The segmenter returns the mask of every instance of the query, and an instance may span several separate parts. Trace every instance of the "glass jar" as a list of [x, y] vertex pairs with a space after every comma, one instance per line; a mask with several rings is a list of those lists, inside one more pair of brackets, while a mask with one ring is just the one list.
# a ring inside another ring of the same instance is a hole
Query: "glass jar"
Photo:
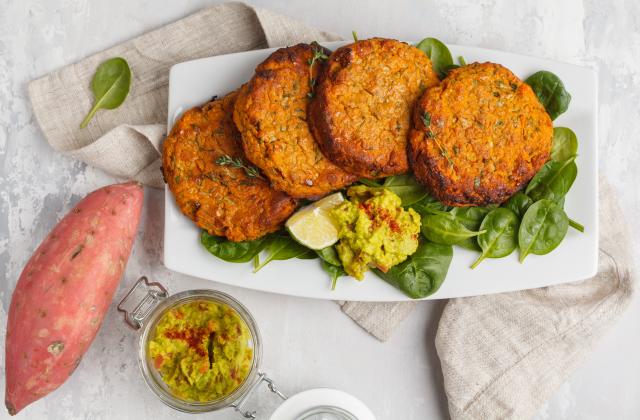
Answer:
[[[356, 398], [341, 391], [324, 388], [305, 391], [295, 395], [289, 399], [277, 389], [274, 383], [260, 368], [262, 352], [260, 333], [255, 320], [247, 308], [234, 298], [223, 292], [206, 289], [184, 291], [171, 296], [163, 285], [157, 282], [149, 282], [146, 277], [141, 277], [134, 285], [117, 306], [118, 311], [124, 314], [124, 321], [139, 334], [138, 345], [138, 361], [144, 378], [148, 386], [163, 403], [179, 411], [190, 413], [199, 413], [215, 411], [225, 408], [232, 408], [246, 418], [256, 419], [256, 411], [246, 409], [246, 401], [261, 384], [265, 384], [271, 392], [275, 394], [285, 402], [272, 415], [272, 419], [288, 419], [367, 420], [374, 419], [373, 414]], [[148, 353], [149, 342], [154, 338], [157, 324], [168, 311], [193, 301], [206, 301], [226, 306], [232, 309], [246, 325], [250, 334], [248, 348], [252, 349], [252, 358], [250, 370], [243, 382], [229, 394], [215, 400], [204, 402], [185, 400], [173, 394], [160, 375]]]
[[[265, 383], [271, 391], [284, 400], [287, 397], [278, 390], [273, 382], [265, 373], [260, 371], [261, 353], [261, 338], [255, 319], [241, 303], [229, 295], [222, 292], [208, 289], [184, 291], [170, 296], [166, 288], [160, 283], [148, 281], [147, 277], [141, 277], [118, 305], [117, 309], [124, 314], [125, 323], [139, 332], [138, 349], [138, 360], [144, 379], [151, 390], [167, 405], [177, 410], [189, 413], [199, 413], [219, 410], [223, 408], [232, 407], [246, 418], [255, 418], [255, 412], [244, 409], [245, 401], [261, 383]], [[185, 400], [173, 394], [160, 375], [148, 353], [149, 342], [153, 339], [157, 324], [168, 311], [193, 301], [206, 301], [230, 307], [246, 325], [250, 333], [250, 341], [247, 346], [252, 349], [253, 356], [249, 372], [243, 382], [229, 394], [218, 399], [206, 402]]]

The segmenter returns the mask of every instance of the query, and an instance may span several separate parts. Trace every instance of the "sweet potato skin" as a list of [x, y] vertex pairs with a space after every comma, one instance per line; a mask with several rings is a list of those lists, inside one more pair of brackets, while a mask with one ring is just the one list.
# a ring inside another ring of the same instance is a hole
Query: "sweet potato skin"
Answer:
[[131, 182], [103, 187], [91, 193], [81, 201], [61, 220], [40, 245], [25, 266], [13, 293], [9, 311], [6, 341], [6, 405], [10, 414], [14, 415], [30, 403], [46, 395], [61, 385], [75, 369], [97, 333], [119, 283], [134, 242], [143, 202], [143, 189], [140, 184]]

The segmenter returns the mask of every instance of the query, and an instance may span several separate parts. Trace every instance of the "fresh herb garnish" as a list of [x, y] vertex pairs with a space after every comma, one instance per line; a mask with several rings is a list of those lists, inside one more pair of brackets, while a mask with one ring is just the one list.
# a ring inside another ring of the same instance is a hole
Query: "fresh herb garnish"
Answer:
[[233, 158], [228, 155], [222, 155], [216, 159], [215, 163], [220, 166], [231, 166], [231, 167], [244, 169], [246, 175], [252, 178], [259, 178], [264, 180], [264, 177], [260, 173], [259, 169], [253, 166], [248, 166], [244, 164], [242, 158]]
[[422, 120], [426, 128], [429, 128], [431, 123], [431, 116], [429, 112], [425, 112], [423, 115]]
[[442, 156], [446, 158], [451, 167], [454, 167], [454, 163], [451, 159], [447, 151], [441, 144], [436, 137], [434, 133], [430, 130], [431, 120], [431, 116], [429, 112], [425, 112], [422, 117], [423, 123], [427, 129], [426, 133], [426, 137], [434, 140], [439, 149]]
[[92, 80], [91, 87], [95, 98], [95, 102], [92, 108], [81, 123], [79, 128], [85, 128], [99, 109], [114, 109], [120, 106], [124, 101], [128, 94], [131, 80], [131, 72], [127, 62], [124, 58], [116, 57], [106, 61], [99, 65]]
[[317, 45], [313, 47], [313, 56], [308, 60], [309, 68], [309, 83], [310, 91], [307, 95], [310, 99], [314, 94], [314, 89], [316, 84], [316, 80], [313, 76], [313, 68], [314, 64], [318, 61], [326, 61], [329, 57], [325, 53], [321, 47]]

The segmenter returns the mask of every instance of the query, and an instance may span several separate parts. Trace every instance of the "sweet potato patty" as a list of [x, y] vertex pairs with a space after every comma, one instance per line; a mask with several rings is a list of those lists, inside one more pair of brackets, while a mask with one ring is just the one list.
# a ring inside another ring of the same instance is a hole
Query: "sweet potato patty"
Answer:
[[447, 205], [457, 206], [484, 205], [503, 202], [526, 184], [548, 159], [553, 135], [551, 119], [530, 87], [503, 66], [491, 63], [476, 63], [451, 71], [439, 86], [427, 90], [416, 105], [413, 118], [414, 126], [410, 138], [409, 156], [416, 178], [430, 189], [434, 196]]
[[335, 165], [323, 155], [319, 147], [309, 130], [307, 122], [307, 107], [310, 100], [311, 85], [324, 61], [319, 57], [313, 59], [315, 53], [324, 57], [329, 53], [318, 45], [299, 44], [294, 46], [277, 50], [256, 68], [254, 77], [241, 91], [235, 107], [234, 120], [242, 135], [243, 148], [249, 160], [259, 167], [271, 181], [274, 188], [297, 198], [317, 198], [354, 182], [356, 178]]
[[395, 40], [375, 38], [356, 42], [336, 50], [331, 56], [321, 74], [314, 98], [310, 107], [309, 120], [314, 134], [326, 156], [344, 169], [365, 178], [379, 178], [406, 172], [408, 168], [406, 149], [408, 135], [411, 127], [411, 111], [415, 103], [425, 89], [438, 83], [438, 79], [427, 56], [415, 47]]
[[220, 157], [227, 156], [249, 166], [242, 150], [240, 136], [231, 118], [236, 97], [235, 92], [223, 98], [189, 110], [176, 122], [163, 147], [163, 171], [164, 177], [181, 211], [199, 226], [211, 234], [224, 236], [233, 241], [251, 240], [277, 230], [296, 208], [296, 200], [271, 188], [266, 180], [256, 171], [257, 176], [249, 176], [244, 168], [221, 164]]

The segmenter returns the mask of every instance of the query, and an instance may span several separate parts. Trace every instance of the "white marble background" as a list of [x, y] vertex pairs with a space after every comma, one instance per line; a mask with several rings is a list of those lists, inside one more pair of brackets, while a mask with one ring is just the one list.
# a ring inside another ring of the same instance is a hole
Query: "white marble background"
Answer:
[[[599, 72], [600, 105], [599, 124], [601, 170], [618, 189], [631, 231], [640, 231], [640, 188], [640, 6], [638, 0], [564, 0], [533, 0], [393, 1], [335, 0], [313, 1], [256, 0], [252, 3], [285, 13], [315, 26], [347, 36], [355, 29], [361, 38], [374, 35], [411, 39], [433, 36], [447, 42], [485, 47], [550, 58], [595, 67]], [[88, 1], [0, 0], [0, 263], [5, 278], [0, 285], [0, 341], [4, 342], [6, 312], [17, 277], [31, 252], [69, 207], [90, 190], [115, 181], [105, 174], [53, 152], [38, 129], [26, 95], [26, 82], [61, 66], [196, 11], [212, 1], [132, 0]], [[444, 302], [422, 302], [385, 345], [365, 334], [331, 302], [286, 297], [220, 286], [243, 301], [256, 315], [264, 337], [264, 367], [289, 394], [317, 386], [337, 387], [360, 397], [382, 419], [432, 419], [448, 417], [440, 369], [433, 342], [437, 321]], [[25, 409], [18, 419], [142, 419], [195, 418], [166, 408], [148, 391], [138, 371], [135, 354], [136, 335], [126, 328], [114, 309], [108, 313], [103, 328], [75, 374], [55, 393]], [[602, 341], [589, 359], [539, 412], [538, 419], [640, 419], [640, 306], [637, 298], [619, 324]], [[172, 291], [213, 286], [208, 282], [168, 272], [161, 264], [163, 209], [161, 191], [147, 191], [144, 220], [118, 299], [141, 272], [166, 283]], [[264, 392], [254, 402], [264, 416], [277, 402]], [[235, 418], [230, 411], [196, 417], [215, 419]], [[85, 113], [78, 108], [59, 111]], [[4, 377], [4, 353], [0, 361]], [[9, 417], [0, 409], [0, 418]]]

